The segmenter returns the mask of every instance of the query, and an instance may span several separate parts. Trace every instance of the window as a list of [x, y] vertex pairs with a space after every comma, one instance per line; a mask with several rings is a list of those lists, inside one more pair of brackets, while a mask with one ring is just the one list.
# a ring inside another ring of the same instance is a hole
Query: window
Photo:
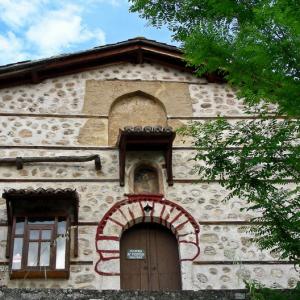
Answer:
[[7, 256], [10, 260], [10, 278], [69, 278], [70, 250], [70, 242], [71, 238], [70, 229], [73, 225], [72, 236], [74, 249], [73, 256], [78, 256], [78, 196], [76, 191], [68, 189], [62, 190], [45, 189], [31, 190], [17, 190], [11, 189], [3, 193], [2, 197], [6, 199], [8, 223]]
[[69, 234], [68, 218], [60, 216], [50, 217], [20, 217], [18, 216], [14, 218], [12, 237], [11, 276], [13, 278], [50, 277], [68, 277]]

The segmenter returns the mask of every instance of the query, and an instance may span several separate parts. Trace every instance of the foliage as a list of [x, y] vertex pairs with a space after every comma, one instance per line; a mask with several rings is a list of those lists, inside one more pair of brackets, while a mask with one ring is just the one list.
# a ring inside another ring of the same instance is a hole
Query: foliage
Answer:
[[295, 116], [300, 116], [300, 0], [294, 0], [163, 0], [129, 0], [131, 4], [131, 11], [138, 12], [153, 25], [159, 27], [165, 24], [173, 31], [174, 39], [182, 43], [185, 57], [189, 64], [195, 67], [199, 75], [209, 72], [221, 72], [232, 85], [238, 89], [238, 95], [250, 104], [257, 103], [262, 99], [268, 102], [279, 104], [280, 113], [284, 113]]
[[244, 209], [248, 211], [254, 211], [257, 216], [252, 220], [257, 223], [249, 229], [254, 235], [254, 239], [261, 248], [278, 252], [282, 258], [287, 258], [300, 264], [300, 187], [295, 183], [288, 188], [284, 187], [291, 181], [298, 183], [300, 176], [300, 147], [299, 143], [300, 137], [300, 120], [282, 119], [271, 119], [261, 116], [261, 118], [247, 121], [229, 122], [221, 117], [214, 121], [202, 123], [194, 122], [179, 130], [179, 134], [192, 136], [197, 150], [194, 160], [205, 163], [194, 166], [200, 177], [210, 180], [220, 180], [222, 186], [231, 191], [225, 200], [235, 197], [247, 200], [248, 205]]
[[279, 290], [267, 288], [255, 281], [247, 281], [249, 282], [245, 282], [246, 286], [249, 291], [250, 299], [253, 300], [293, 300], [300, 299], [300, 282], [298, 282], [297, 286], [293, 289], [287, 291], [287, 290], [281, 291], [283, 290]]
[[[195, 68], [198, 75], [209, 73], [219, 73], [237, 90], [238, 96], [253, 107], [262, 100], [278, 105], [278, 113], [294, 117], [300, 116], [300, 1], [296, 0], [135, 0], [130, 0], [132, 12], [138, 12], [153, 25], [159, 27], [166, 24], [173, 33], [174, 39], [182, 43], [185, 58], [189, 64]], [[222, 118], [206, 123], [193, 123], [179, 132], [194, 137], [197, 153], [194, 159], [206, 163], [197, 169], [199, 175], [211, 179], [220, 179], [222, 185], [231, 191], [227, 199], [236, 196], [245, 199], [248, 203], [246, 210], [260, 212], [260, 216], [254, 219], [256, 226], [251, 226], [257, 243], [264, 249], [271, 249], [279, 252], [282, 258], [288, 258], [299, 264], [300, 254], [300, 188], [298, 184], [300, 176], [300, 157], [299, 134], [300, 121], [296, 119], [268, 119], [265, 111], [259, 119], [230, 123]], [[286, 188], [287, 181], [294, 181], [293, 187]]]

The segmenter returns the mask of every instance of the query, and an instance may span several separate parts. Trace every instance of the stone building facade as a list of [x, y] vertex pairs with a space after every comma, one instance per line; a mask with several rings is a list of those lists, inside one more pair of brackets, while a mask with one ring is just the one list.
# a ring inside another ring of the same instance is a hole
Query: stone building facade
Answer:
[[[0, 165], [0, 284], [12, 288], [71, 288], [104, 290], [121, 288], [120, 253], [120, 241], [123, 233], [140, 223], [158, 223], [172, 230], [178, 245], [181, 288], [185, 290], [218, 289], [239, 289], [244, 287], [243, 279], [255, 279], [269, 286], [291, 289], [299, 278], [293, 266], [284, 261], [278, 261], [277, 254], [260, 251], [249, 239], [246, 230], [252, 215], [239, 209], [246, 205], [240, 198], [225, 203], [221, 201], [227, 193], [218, 182], [199, 181], [193, 170], [194, 162], [190, 160], [195, 153], [192, 142], [177, 135], [175, 139], [170, 127], [175, 129], [192, 120], [204, 121], [222, 115], [234, 122], [245, 117], [243, 103], [237, 99], [234, 92], [221, 78], [211, 75], [197, 79], [190, 69], [185, 67], [179, 50], [174, 47], [141, 38], [136, 38], [128, 41], [97, 48], [86, 52], [0, 67], [0, 159], [9, 159]], [[93, 161], [33, 161], [26, 163], [26, 158], [84, 157], [99, 155], [101, 162], [101, 168], [96, 169]], [[67, 254], [64, 259], [66, 273], [58, 272], [58, 238], [62, 239]], [[140, 148], [139, 143], [150, 142], [159, 136], [155, 149]], [[57, 257], [55, 266], [49, 271], [47, 259], [45, 252]], [[48, 218], [43, 213], [50, 212], [51, 217], [56, 216], [55, 225], [41, 223]], [[129, 136], [141, 136], [130, 146]], [[124, 136], [126, 145], [121, 149], [120, 139]], [[40, 236], [35, 240], [31, 235], [30, 230]], [[34, 265], [29, 266], [30, 260], [40, 260]], [[45, 230], [51, 233], [51, 237], [43, 236]], [[61, 234], [59, 226], [65, 226]], [[164, 141], [169, 142], [168, 146], [163, 146]], [[61, 216], [55, 209], [63, 211]]]

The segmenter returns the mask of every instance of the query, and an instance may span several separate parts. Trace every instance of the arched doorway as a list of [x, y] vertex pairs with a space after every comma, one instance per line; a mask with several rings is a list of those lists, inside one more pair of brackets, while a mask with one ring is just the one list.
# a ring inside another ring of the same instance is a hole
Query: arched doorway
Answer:
[[[160, 231], [171, 229], [170, 233], [173, 239], [173, 245], [172, 249], [178, 249], [180, 259], [173, 264], [180, 267], [181, 283], [178, 288], [189, 289], [192, 275], [192, 267], [193, 261], [200, 255], [200, 247], [199, 238], [200, 226], [190, 213], [174, 201], [165, 199], [163, 195], [143, 194], [130, 194], [124, 199], [114, 204], [105, 214], [101, 219], [98, 225], [95, 237], [95, 244], [97, 253], [99, 256], [95, 266], [95, 271], [111, 289], [121, 289], [121, 279], [120, 264], [121, 257], [120, 248], [120, 241], [128, 230], [133, 230], [137, 224], [146, 223], [153, 226], [157, 223], [159, 227]], [[163, 242], [164, 246], [172, 243], [167, 242]], [[176, 236], [177, 240], [173, 237], [172, 232]], [[157, 253], [162, 252], [159, 248]], [[107, 288], [106, 285], [102, 286]]]
[[120, 242], [120, 260], [121, 282], [121, 289], [128, 290], [147, 290], [151, 291], [166, 290], [181, 290], [181, 281], [178, 244], [176, 238], [170, 230], [160, 224], [150, 223], [140, 223], [130, 228], [123, 233]]

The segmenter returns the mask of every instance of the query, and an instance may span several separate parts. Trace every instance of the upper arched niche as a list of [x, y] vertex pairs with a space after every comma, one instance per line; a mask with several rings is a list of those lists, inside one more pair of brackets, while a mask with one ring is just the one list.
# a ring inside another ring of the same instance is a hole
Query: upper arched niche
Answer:
[[110, 109], [109, 116], [108, 135], [108, 139], [109, 145], [116, 145], [119, 129], [122, 129], [126, 126], [154, 126], [159, 125], [164, 127], [167, 126], [167, 117], [165, 108], [161, 102], [156, 98], [148, 94], [141, 91], [137, 91], [132, 93], [126, 94], [116, 99], [113, 103]]

